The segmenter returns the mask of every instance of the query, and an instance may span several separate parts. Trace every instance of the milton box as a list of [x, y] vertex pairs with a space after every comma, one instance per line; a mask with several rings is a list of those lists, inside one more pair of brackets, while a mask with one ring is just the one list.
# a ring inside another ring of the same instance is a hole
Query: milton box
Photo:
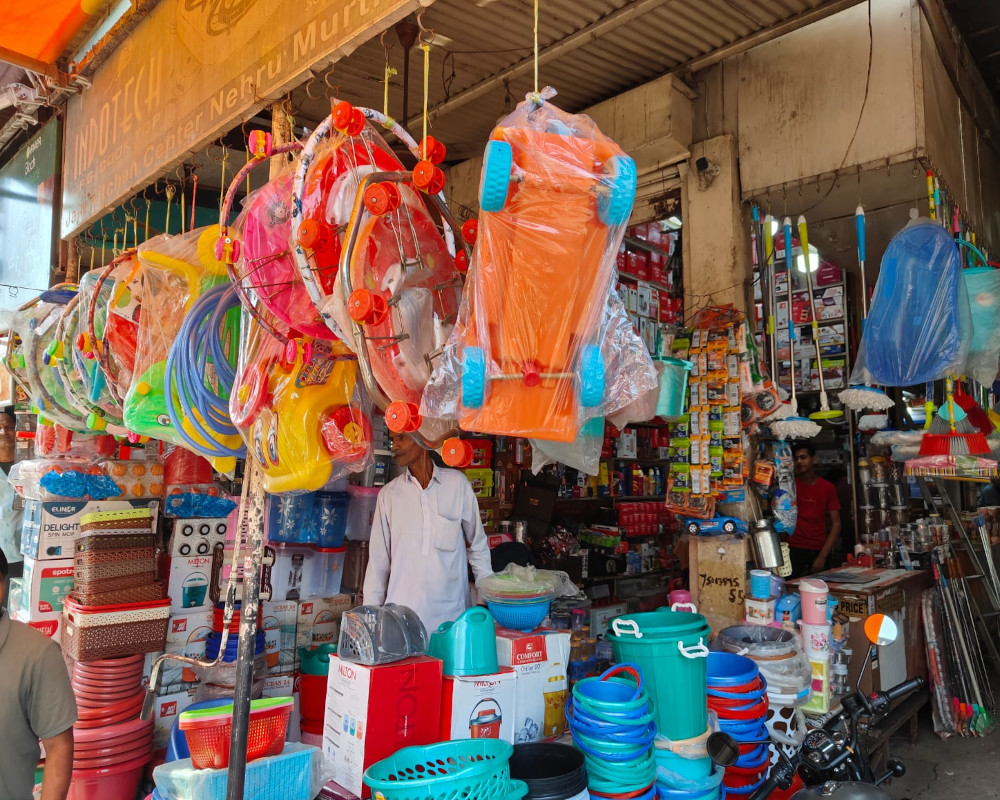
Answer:
[[211, 608], [211, 600], [209, 592], [212, 573], [213, 560], [210, 556], [174, 557], [170, 559], [168, 586], [168, 595], [171, 601], [171, 614], [186, 614], [198, 610]]
[[[75, 541], [80, 535], [80, 518], [86, 514], [107, 511], [115, 511], [153, 507], [158, 500], [122, 501], [118, 500], [100, 501], [69, 500], [63, 501], [45, 501], [25, 500], [22, 521], [22, 536], [21, 553], [27, 557], [42, 560], [48, 559], [71, 558], [74, 554]], [[156, 516], [154, 512], [154, 525]]]
[[492, 738], [514, 743], [514, 730], [517, 674], [511, 668], [501, 668], [500, 673], [468, 677], [446, 676], [443, 682], [440, 737], [442, 741], [473, 738]]
[[364, 769], [406, 747], [436, 743], [439, 738], [442, 691], [442, 662], [425, 655], [378, 666], [369, 666], [346, 662], [331, 655], [324, 725], [323, 749], [334, 769], [332, 780], [356, 796], [369, 798], [372, 792], [363, 782]]
[[567, 700], [567, 681], [566, 676], [570, 650], [570, 634], [566, 632], [540, 630], [529, 634], [497, 627], [497, 648], [499, 665], [513, 669], [517, 675], [514, 728], [514, 738], [519, 743], [531, 742], [559, 737], [566, 729], [564, 708]]

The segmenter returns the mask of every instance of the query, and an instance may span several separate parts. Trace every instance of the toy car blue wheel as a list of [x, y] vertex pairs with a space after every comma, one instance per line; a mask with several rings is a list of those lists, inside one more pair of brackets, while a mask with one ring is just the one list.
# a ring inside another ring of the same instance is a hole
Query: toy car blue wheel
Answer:
[[512, 163], [512, 150], [510, 144], [504, 141], [492, 140], [486, 146], [479, 195], [480, 207], [483, 212], [494, 212], [501, 211], [506, 204], [510, 186]]
[[584, 349], [580, 372], [580, 405], [586, 408], [596, 407], [603, 401], [605, 387], [603, 358], [599, 347], [595, 345], [589, 345]]
[[483, 348], [472, 346], [464, 348], [462, 358], [462, 405], [469, 409], [477, 409], [483, 406], [485, 392], [486, 376], [485, 354]]
[[620, 226], [626, 224], [631, 214], [637, 187], [637, 173], [634, 161], [628, 157], [614, 156], [606, 162], [605, 189], [598, 197], [598, 215], [601, 222], [610, 227]]

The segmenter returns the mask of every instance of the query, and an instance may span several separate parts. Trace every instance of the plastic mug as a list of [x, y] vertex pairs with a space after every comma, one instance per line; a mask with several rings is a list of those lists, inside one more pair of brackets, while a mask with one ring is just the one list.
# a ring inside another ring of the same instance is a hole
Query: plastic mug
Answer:
[[760, 600], [765, 600], [770, 598], [771, 594], [771, 575], [770, 571], [761, 569], [754, 569], [750, 571], [750, 591], [753, 598]]

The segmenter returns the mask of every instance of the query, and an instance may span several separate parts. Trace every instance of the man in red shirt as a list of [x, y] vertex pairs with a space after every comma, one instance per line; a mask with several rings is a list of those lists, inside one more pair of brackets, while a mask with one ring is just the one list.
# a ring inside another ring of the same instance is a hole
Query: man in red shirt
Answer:
[[810, 442], [800, 442], [793, 446], [793, 451], [796, 485], [797, 522], [790, 544], [793, 576], [799, 577], [820, 572], [826, 569], [829, 556], [841, 532], [840, 505], [834, 484], [816, 475], [815, 469], [817, 461], [815, 448]]

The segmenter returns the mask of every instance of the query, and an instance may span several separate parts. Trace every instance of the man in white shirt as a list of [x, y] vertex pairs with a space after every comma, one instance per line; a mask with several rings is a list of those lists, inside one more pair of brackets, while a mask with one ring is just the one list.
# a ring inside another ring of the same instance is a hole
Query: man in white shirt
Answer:
[[409, 607], [419, 615], [430, 634], [443, 623], [457, 619], [467, 607], [468, 587], [467, 571], [470, 563], [476, 580], [492, 574], [490, 554], [475, 495], [466, 477], [459, 471], [436, 466], [429, 452], [408, 435], [391, 433], [394, 460], [407, 471], [386, 485], [378, 495], [369, 548], [369, 560], [363, 590], [363, 601], [369, 605], [381, 605], [387, 602]]

